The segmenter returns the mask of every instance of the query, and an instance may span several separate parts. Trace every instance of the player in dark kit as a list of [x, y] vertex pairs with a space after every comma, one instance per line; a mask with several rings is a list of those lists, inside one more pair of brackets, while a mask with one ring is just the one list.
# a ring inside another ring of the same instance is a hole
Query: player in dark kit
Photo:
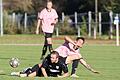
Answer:
[[[68, 69], [66, 65], [59, 60], [59, 54], [55, 51], [54, 51], [46, 57], [43, 61], [42, 64], [37, 64], [31, 68], [29, 68], [23, 72], [17, 72], [19, 73], [15, 72], [11, 73], [11, 75], [16, 75], [22, 77], [27, 77], [25, 76], [32, 77], [38, 76], [51, 77], [67, 77], [68, 75]], [[62, 70], [64, 72], [62, 75]]]

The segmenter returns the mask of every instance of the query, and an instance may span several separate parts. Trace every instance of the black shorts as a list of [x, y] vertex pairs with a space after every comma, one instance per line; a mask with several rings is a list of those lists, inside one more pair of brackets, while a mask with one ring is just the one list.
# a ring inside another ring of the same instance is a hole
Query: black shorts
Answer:
[[34, 65], [30, 70], [29, 68], [24, 72], [28, 75], [27, 76], [32, 73], [35, 72], [36, 72], [36, 76], [40, 76], [39, 77], [43, 76], [41, 69], [37, 63], [36, 65]]
[[45, 38], [52, 38], [52, 34], [54, 33], [46, 33], [45, 31]]

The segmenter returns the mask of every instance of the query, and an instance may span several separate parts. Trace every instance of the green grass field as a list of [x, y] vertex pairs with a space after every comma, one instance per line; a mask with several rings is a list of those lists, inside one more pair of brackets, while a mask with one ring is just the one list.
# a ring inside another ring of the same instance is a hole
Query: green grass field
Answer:
[[[0, 80], [60, 80], [60, 78], [45, 78], [41, 77], [29, 78], [28, 77], [22, 78], [14, 76], [10, 76], [10, 73], [14, 71], [19, 71], [29, 66], [33, 66], [35, 64], [40, 63], [40, 60], [39, 60], [42, 47], [42, 45], [26, 45], [29, 44], [42, 44], [43, 42], [43, 36], [27, 35], [22, 35], [24, 36], [18, 35], [19, 36], [8, 35], [10, 36], [5, 36], [0, 38]], [[81, 49], [81, 53], [87, 62], [94, 68], [99, 71], [100, 71], [100, 74], [95, 74], [89, 71], [80, 64], [77, 70], [77, 75], [79, 75], [79, 78], [70, 78], [72, 77], [63, 78], [63, 80], [120, 80], [120, 47], [118, 47], [111, 45], [103, 45], [97, 44], [89, 45], [89, 42], [88, 44], [84, 44], [86, 45]], [[15, 68], [11, 68], [9, 65], [9, 61], [11, 57], [15, 57], [19, 58], [21, 63], [19, 67]], [[63, 40], [55, 40], [54, 42], [54, 46], [52, 47], [56, 48], [59, 44], [63, 42]], [[13, 44], [27, 44], [25, 45], [11, 45]], [[70, 64], [69, 67], [69, 72], [71, 71], [70, 68]], [[7, 45], [8, 44], [10, 45]]]

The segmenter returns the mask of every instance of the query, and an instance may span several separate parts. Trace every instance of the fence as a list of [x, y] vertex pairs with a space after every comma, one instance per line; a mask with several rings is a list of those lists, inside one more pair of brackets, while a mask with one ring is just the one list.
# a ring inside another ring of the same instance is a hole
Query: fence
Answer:
[[[95, 13], [90, 11], [87, 13], [76, 13], [76, 11], [74, 15], [69, 15], [69, 17], [72, 21], [67, 20], [69, 21], [67, 22], [71, 22], [71, 23], [76, 25], [74, 25], [77, 29], [77, 35], [79, 36], [83, 35], [81, 34], [82, 30], [81, 31], [82, 27], [85, 27], [86, 28], [86, 32], [89, 37], [92, 37], [92, 35], [95, 39], [95, 35], [98, 35], [100, 37], [103, 35], [108, 35], [111, 40], [113, 38], [113, 34], [115, 34], [115, 29], [117, 28], [115, 28], [113, 23], [114, 19], [114, 18], [116, 15], [116, 13], [110, 12], [101, 12], [103, 13], [99, 12], [98, 15], [98, 21], [96, 24], [95, 19]], [[87, 26], [83, 26], [83, 24], [85, 25]], [[64, 13], [61, 14], [64, 15]], [[62, 20], [64, 20], [63, 18]], [[96, 29], [98, 30], [95, 30]]]
[[[95, 34], [99, 36], [99, 37], [103, 35], [108, 35], [112, 40], [115, 28], [113, 24], [113, 20], [114, 20], [115, 13], [111, 12], [102, 12], [104, 13], [99, 12], [98, 15], [98, 21], [99, 22], [95, 23], [95, 13], [90, 11], [87, 13], [79, 13], [75, 12], [75, 14], [71, 15], [65, 15], [63, 12], [61, 18], [59, 19], [59, 23], [55, 26], [57, 26], [55, 30], [56, 30], [55, 33], [56, 31], [56, 36], [59, 36], [61, 34], [71, 34], [76, 35], [77, 33], [77, 36], [82, 36], [95, 37]], [[35, 31], [35, 30], [37, 23], [37, 15], [28, 15], [27, 13], [23, 14], [19, 14], [19, 13], [17, 14], [13, 13], [8, 15], [4, 14], [4, 27], [4, 28], [8, 26], [8, 24], [11, 24], [10, 27], [15, 26], [16, 28], [14, 29], [22, 30], [22, 32], [27, 33], [34, 33]], [[64, 28], [67, 26], [67, 27], [65, 30]], [[95, 30], [95, 26], [96, 28], [98, 30]], [[6, 22], [7, 20], [9, 22]], [[7, 24], [6, 26], [5, 23]]]

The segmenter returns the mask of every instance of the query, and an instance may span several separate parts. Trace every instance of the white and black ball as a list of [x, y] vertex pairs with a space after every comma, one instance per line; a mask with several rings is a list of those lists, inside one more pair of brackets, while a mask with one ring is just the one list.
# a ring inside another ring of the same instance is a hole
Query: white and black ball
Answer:
[[11, 58], [9, 62], [10, 66], [14, 68], [17, 68], [20, 64], [20, 62], [18, 58]]

